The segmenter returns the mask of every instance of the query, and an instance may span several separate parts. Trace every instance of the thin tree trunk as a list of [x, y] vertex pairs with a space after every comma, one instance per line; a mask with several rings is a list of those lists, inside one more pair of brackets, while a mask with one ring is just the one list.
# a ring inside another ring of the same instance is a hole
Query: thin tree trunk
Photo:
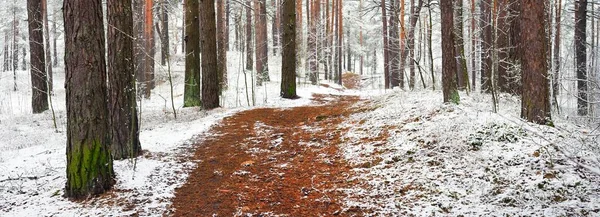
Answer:
[[42, 0], [42, 9], [43, 23], [43, 27], [45, 46], [44, 51], [45, 49], [45, 63], [46, 73], [48, 76], [48, 89], [51, 95], [53, 91], [53, 73], [50, 48], [51, 50], [50, 42], [48, 20], [48, 9], [47, 0]]
[[169, 54], [170, 50], [169, 33], [169, 22], [168, 5], [168, 1], [164, 0], [162, 0], [161, 9], [162, 14], [161, 15], [161, 47], [161, 65], [164, 66], [167, 64], [167, 58]]
[[577, 90], [578, 94], [577, 101], [577, 111], [578, 115], [583, 116], [588, 115], [588, 90], [587, 57], [586, 45], [587, 15], [587, 0], [580, 0], [576, 2], [575, 11], [575, 37], [574, 41], [575, 45], [576, 66], [577, 84]]
[[246, 70], [253, 70], [254, 68], [254, 56], [253, 41], [252, 20], [252, 1], [254, 0], [247, 0], [246, 17], [246, 66]]
[[227, 32], [226, 23], [226, 10], [225, 12], [226, 6], [226, 0], [217, 0], [217, 15], [218, 19], [216, 20], [218, 28], [217, 29], [217, 47], [218, 51], [217, 53], [218, 63], [217, 67], [218, 71], [219, 91], [220, 92], [227, 88], [227, 43], [226, 34], [227, 36], [226, 30]]
[[337, 46], [338, 52], [338, 69], [337, 73], [338, 75], [338, 79], [337, 83], [342, 86], [342, 58], [343, 34], [343, 7], [342, 0], [338, 0], [338, 5], [337, 3], [338, 11], [337, 17], [338, 23], [338, 48]]
[[492, 22], [491, 14], [492, 0], [483, 0], [481, 3], [481, 20], [480, 27], [482, 31], [481, 57], [481, 91], [486, 93], [490, 93], [492, 85], [491, 83], [492, 71], [492, 61], [491, 57], [492, 49], [491, 51], [492, 39]]
[[49, 109], [48, 100], [48, 88], [45, 59], [43, 29], [43, 0], [28, 0], [27, 3], [28, 25], [29, 29], [29, 40], [30, 52], [31, 72], [30, 70], [32, 89], [32, 110], [34, 114], [43, 112]]

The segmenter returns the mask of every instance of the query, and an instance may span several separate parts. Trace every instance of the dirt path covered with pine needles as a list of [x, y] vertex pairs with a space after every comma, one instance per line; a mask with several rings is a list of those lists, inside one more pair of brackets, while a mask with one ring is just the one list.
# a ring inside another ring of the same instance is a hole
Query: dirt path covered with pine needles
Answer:
[[343, 216], [361, 215], [355, 210], [342, 210], [344, 194], [336, 189], [347, 188], [353, 184], [346, 181], [351, 174], [351, 168], [343, 159], [337, 149], [347, 128], [340, 126], [342, 120], [358, 110], [351, 106], [359, 101], [359, 97], [343, 96], [315, 95], [315, 100], [323, 105], [279, 109], [263, 108], [245, 111], [225, 119], [206, 134], [204, 138], [197, 145], [196, 151], [192, 159], [199, 162], [184, 185], [176, 190], [176, 196], [173, 202], [174, 216], [328, 216], [336, 215]]

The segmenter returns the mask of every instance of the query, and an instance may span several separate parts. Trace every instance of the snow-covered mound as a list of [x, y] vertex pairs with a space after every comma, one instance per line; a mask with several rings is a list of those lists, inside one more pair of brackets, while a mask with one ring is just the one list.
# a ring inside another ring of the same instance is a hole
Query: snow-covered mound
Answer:
[[484, 99], [490, 95], [475, 94], [463, 97], [460, 105], [443, 104], [440, 92], [425, 91], [421, 92], [395, 92], [361, 106], [373, 109], [353, 116], [348, 125], [351, 129], [346, 137], [347, 143], [341, 148], [345, 156], [351, 164], [355, 165], [356, 178], [348, 181], [366, 184], [343, 190], [350, 195], [345, 205], [348, 210], [369, 210], [370, 215], [381, 216], [430, 216], [434, 215], [469, 216], [595, 216], [600, 215], [600, 184], [598, 135], [560, 120], [555, 121], [556, 127], [542, 126], [527, 123], [519, 118], [519, 99], [502, 95], [499, 113], [491, 113], [491, 100]]

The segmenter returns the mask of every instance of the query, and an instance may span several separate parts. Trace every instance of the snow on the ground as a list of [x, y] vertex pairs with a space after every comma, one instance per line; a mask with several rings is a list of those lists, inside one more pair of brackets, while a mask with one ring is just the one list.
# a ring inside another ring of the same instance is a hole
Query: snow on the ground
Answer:
[[31, 115], [31, 86], [28, 71], [17, 71], [17, 91], [13, 90], [13, 72], [0, 72], [0, 172], [0, 216], [121, 216], [135, 213], [141, 215], [160, 215], [171, 212], [169, 207], [176, 188], [186, 181], [188, 171], [194, 167], [195, 162], [185, 162], [185, 156], [189, 156], [197, 136], [208, 130], [223, 118], [241, 110], [257, 107], [290, 107], [311, 104], [312, 93], [341, 93], [345, 90], [300, 84], [298, 88], [299, 99], [293, 100], [279, 98], [280, 79], [280, 57], [274, 57], [270, 64], [271, 81], [262, 87], [256, 87], [256, 94], [253, 102], [250, 72], [245, 73], [249, 89], [247, 98], [243, 71], [238, 70], [237, 64], [240, 56], [237, 52], [229, 52], [229, 87], [221, 99], [223, 107], [208, 112], [195, 108], [182, 108], [183, 100], [183, 62], [181, 58], [173, 61], [173, 70], [175, 105], [178, 117], [173, 119], [170, 97], [170, 88], [166, 78], [167, 74], [166, 68], [156, 64], [157, 87], [153, 90], [151, 98], [137, 103], [142, 117], [140, 138], [145, 155], [134, 160], [115, 161], [114, 166], [117, 182], [113, 191], [99, 198], [95, 198], [82, 202], [72, 202], [63, 197], [66, 180], [66, 123], [64, 77], [64, 69], [54, 68], [55, 93], [52, 98], [58, 126], [56, 131], [53, 126], [52, 113], [48, 111], [42, 114]]
[[[600, 216], [600, 174], [598, 134], [556, 118], [556, 128], [526, 123], [519, 118], [520, 100], [510, 96], [502, 96], [499, 113], [492, 113], [490, 95], [473, 94], [466, 97], [463, 91], [460, 105], [443, 104], [441, 92], [432, 91], [410, 92], [397, 91], [361, 106], [374, 109], [353, 116], [346, 124], [352, 129], [346, 136], [346, 144], [342, 148], [343, 154], [354, 167], [357, 176], [347, 181], [361, 181], [367, 184], [350, 189], [340, 189], [350, 195], [345, 203], [346, 209], [369, 209], [372, 216], [431, 216], [438, 215], [463, 216]], [[390, 137], [385, 141], [360, 142], [367, 138], [388, 133]]]

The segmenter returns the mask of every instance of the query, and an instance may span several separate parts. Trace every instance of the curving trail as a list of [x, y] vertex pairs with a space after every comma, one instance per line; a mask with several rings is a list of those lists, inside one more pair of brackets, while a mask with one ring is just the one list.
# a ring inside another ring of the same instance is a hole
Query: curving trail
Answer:
[[191, 172], [186, 184], [177, 189], [173, 202], [174, 216], [333, 216], [361, 215], [350, 210], [341, 211], [342, 201], [345, 195], [337, 189], [346, 188], [354, 184], [346, 181], [351, 174], [350, 167], [339, 154], [337, 146], [341, 142], [340, 138], [348, 129], [339, 126], [345, 118], [358, 110], [351, 106], [359, 101], [359, 97], [343, 96], [315, 95], [315, 100], [323, 105], [281, 109], [263, 108], [245, 111], [225, 119], [206, 134], [206, 138], [200, 141], [191, 160], [199, 161], [197, 167]]

